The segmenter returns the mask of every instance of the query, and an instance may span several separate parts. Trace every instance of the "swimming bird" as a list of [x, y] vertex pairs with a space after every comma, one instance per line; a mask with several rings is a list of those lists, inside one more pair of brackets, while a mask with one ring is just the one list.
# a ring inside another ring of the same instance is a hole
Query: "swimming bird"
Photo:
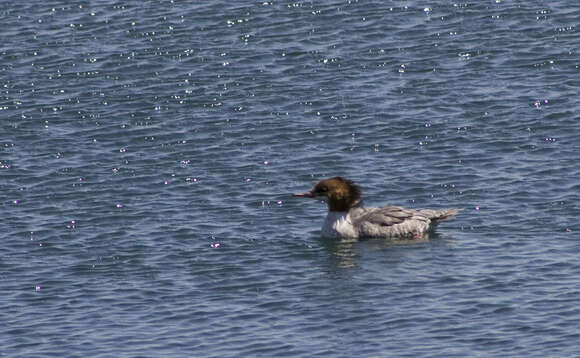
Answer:
[[321, 236], [328, 238], [350, 239], [369, 238], [412, 239], [424, 238], [428, 236], [428, 232], [434, 228], [439, 222], [451, 219], [463, 209], [442, 209], [438, 210], [424, 209], [419, 210], [409, 209], [397, 206], [373, 207], [363, 207], [362, 202], [361, 189], [351, 181], [340, 177], [334, 177], [318, 181], [311, 190], [304, 193], [294, 194], [295, 197], [303, 197], [323, 200], [328, 203], [328, 213], [322, 227]]

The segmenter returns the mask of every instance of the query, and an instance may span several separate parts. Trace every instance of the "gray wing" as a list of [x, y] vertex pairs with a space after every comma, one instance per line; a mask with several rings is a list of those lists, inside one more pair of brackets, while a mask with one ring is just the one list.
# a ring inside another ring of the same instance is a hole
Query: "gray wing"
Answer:
[[429, 229], [431, 221], [428, 215], [420, 211], [394, 206], [388, 206], [381, 208], [367, 208], [355, 219], [353, 223], [358, 230], [361, 237], [377, 237], [406, 238], [419, 236], [423, 236]]
[[431, 219], [434, 224], [436, 224], [443, 221], [447, 221], [453, 219], [455, 215], [459, 213], [462, 209], [457, 209], [441, 209], [437, 210], [425, 209], [420, 210], [420, 213], [427, 217]]

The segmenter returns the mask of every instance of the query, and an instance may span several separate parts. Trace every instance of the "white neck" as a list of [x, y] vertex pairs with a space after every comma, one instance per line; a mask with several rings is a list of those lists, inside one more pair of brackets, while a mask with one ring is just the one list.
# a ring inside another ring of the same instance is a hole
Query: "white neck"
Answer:
[[328, 238], [357, 238], [358, 235], [352, 223], [351, 218], [348, 212], [340, 211], [329, 211], [325, 219], [321, 232], [321, 236]]

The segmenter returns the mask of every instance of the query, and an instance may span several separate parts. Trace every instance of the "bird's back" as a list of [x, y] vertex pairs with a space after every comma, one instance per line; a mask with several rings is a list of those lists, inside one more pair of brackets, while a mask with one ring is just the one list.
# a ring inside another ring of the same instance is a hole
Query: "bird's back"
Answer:
[[387, 206], [380, 208], [373, 207], [365, 208], [361, 207], [352, 209], [351, 214], [353, 225], [358, 232], [360, 237], [409, 238], [414, 238], [421, 237], [427, 234], [430, 229], [439, 222], [451, 219], [461, 209], [450, 209], [432, 210], [428, 209], [420, 210], [409, 209], [396, 206]]

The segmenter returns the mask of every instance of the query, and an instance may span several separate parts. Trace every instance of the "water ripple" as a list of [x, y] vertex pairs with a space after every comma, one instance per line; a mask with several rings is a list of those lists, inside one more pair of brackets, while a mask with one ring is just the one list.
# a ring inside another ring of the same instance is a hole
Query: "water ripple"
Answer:
[[[61, 4], [14, 3], [2, 5], [3, 40], [0, 46], [0, 223], [3, 229], [0, 266], [3, 292], [1, 319], [4, 353], [10, 357], [91, 355], [96, 357], [173, 356], [305, 356], [322, 357], [381, 356], [578, 356], [577, 272], [578, 182], [576, 123], [578, 9], [571, 2], [516, 4], [510, 2], [403, 4], [331, 0], [322, 2], [186, 3], [177, 2]], [[339, 242], [320, 239], [318, 231], [327, 207], [322, 203], [297, 201], [290, 193], [307, 189], [320, 178], [337, 175], [351, 178], [361, 185], [368, 205], [396, 204], [411, 207], [465, 207], [456, 220], [442, 224], [428, 242], [395, 243], [381, 241]]]

